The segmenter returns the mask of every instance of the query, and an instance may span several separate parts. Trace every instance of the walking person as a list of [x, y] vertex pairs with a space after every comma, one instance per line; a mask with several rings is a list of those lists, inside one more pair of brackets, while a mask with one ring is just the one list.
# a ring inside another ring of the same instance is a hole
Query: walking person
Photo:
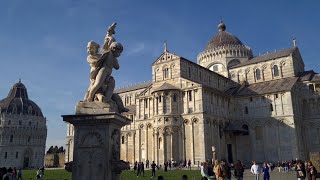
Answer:
[[253, 161], [253, 165], [251, 167], [251, 173], [254, 174], [255, 178], [255, 180], [259, 180], [260, 172], [259, 164], [258, 166], [256, 163], [256, 161]]
[[144, 177], [144, 167], [145, 169], [144, 164], [145, 163], [141, 162], [141, 170], [140, 174], [141, 176], [141, 172]]
[[297, 172], [297, 179], [300, 180], [305, 180], [306, 176], [306, 171], [304, 163], [300, 160], [298, 160], [296, 166], [296, 168], [295, 168]]
[[22, 180], [22, 171], [20, 167], [18, 170], [17, 176], [17, 180]]
[[137, 166], [137, 177], [141, 176], [141, 170], [142, 166], [141, 168], [141, 162], [139, 162]]
[[314, 167], [311, 161], [308, 161], [307, 164], [307, 171], [306, 169], [307, 173], [308, 180], [316, 180], [316, 176], [317, 172], [316, 168]]
[[191, 160], [189, 158], [188, 165], [189, 170], [191, 170]]
[[231, 180], [231, 169], [228, 163], [224, 160], [222, 160], [221, 163], [222, 172], [223, 176], [225, 179], [226, 180]]
[[265, 164], [264, 162], [262, 171], [263, 173], [263, 180], [270, 180], [269, 168], [266, 162]]
[[243, 165], [239, 159], [234, 168], [234, 175], [236, 178], [236, 180], [243, 180], [243, 177], [244, 169]]
[[215, 159], [214, 164], [213, 170], [217, 180], [224, 180], [224, 178], [222, 172], [221, 166], [219, 161], [217, 159], [216, 161]]
[[155, 171], [157, 170], [155, 170], [157, 166], [154, 161], [153, 161], [151, 165], [152, 173], [152, 177], [155, 177], [156, 175]]
[[165, 162], [164, 165], [164, 171], [167, 172], [168, 166], [168, 162]]

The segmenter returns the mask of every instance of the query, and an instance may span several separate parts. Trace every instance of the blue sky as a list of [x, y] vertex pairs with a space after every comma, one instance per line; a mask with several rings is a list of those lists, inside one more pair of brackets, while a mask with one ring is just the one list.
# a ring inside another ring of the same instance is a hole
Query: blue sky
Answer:
[[115, 38], [124, 45], [125, 49], [120, 59], [120, 69], [113, 72], [118, 87], [126, 86], [151, 79], [151, 64], [163, 51], [163, 42], [167, 39], [169, 51], [186, 58], [195, 61], [197, 56], [205, 47], [207, 43], [217, 32], [217, 26], [221, 16], [227, 27], [227, 31], [235, 35], [245, 44], [251, 47], [255, 55], [290, 47], [292, 46], [292, 38], [297, 36], [297, 43], [305, 62], [306, 70], [313, 69], [320, 73], [320, 10], [320, 1], [277, 0], [259, 1], [208, 1], [163, 0], [159, 1], [141, 0], [47, 0], [0, 0], [0, 68], [0, 98], [6, 97], [11, 87], [20, 77], [28, 89], [29, 97], [39, 105], [47, 119], [48, 132], [47, 145], [65, 145], [66, 126], [61, 117], [62, 114], [73, 114], [75, 105], [78, 101], [82, 99], [89, 83], [89, 66], [86, 61], [86, 45], [88, 41], [93, 40], [102, 43], [108, 26], [115, 20], [118, 24]]

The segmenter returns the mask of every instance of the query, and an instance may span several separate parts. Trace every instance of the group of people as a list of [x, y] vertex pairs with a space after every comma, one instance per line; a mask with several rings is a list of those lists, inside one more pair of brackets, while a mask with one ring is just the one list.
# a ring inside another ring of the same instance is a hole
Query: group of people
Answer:
[[311, 161], [308, 161], [304, 163], [300, 160], [298, 160], [295, 165], [295, 169], [297, 173], [297, 176], [298, 180], [305, 180], [307, 178], [309, 180], [316, 180], [317, 176], [317, 171], [315, 167], [314, 166]]
[[19, 168], [18, 170], [16, 167], [12, 168], [10, 167], [7, 169], [6, 167], [2, 167], [1, 169], [0, 167], [0, 179], [7, 180], [18, 180], [22, 179], [22, 170]]
[[[142, 176], [140, 175], [144, 176], [144, 170], [145, 166], [143, 162], [139, 162], [138, 164], [137, 160], [134, 164], [133, 170], [136, 171], [137, 171], [137, 177]], [[159, 168], [155, 163], [154, 161], [150, 164], [152, 165], [149, 165], [149, 161], [147, 159], [146, 164], [146, 168], [147, 168], [151, 167], [152, 173], [152, 177], [155, 177], [156, 175], [156, 168], [160, 169]]]
[[230, 180], [232, 176], [231, 170], [232, 166], [234, 168], [234, 172], [233, 176], [236, 177], [237, 180], [243, 180], [244, 166], [240, 160], [233, 166], [233, 165], [228, 163], [224, 160], [218, 161], [220, 160], [215, 160], [213, 164], [208, 160], [205, 162], [201, 163], [200, 169], [201, 175], [203, 180], [209, 179], [226, 180]]

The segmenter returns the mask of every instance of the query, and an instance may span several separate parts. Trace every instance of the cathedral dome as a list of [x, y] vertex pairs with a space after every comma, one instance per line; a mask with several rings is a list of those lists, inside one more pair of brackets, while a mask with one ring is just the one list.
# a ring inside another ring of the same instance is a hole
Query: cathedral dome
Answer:
[[243, 46], [243, 43], [235, 36], [230, 33], [225, 31], [226, 29], [226, 25], [222, 22], [220, 22], [218, 26], [219, 31], [209, 42], [205, 50], [212, 49], [229, 45], [236, 45]]
[[38, 105], [28, 98], [28, 95], [26, 87], [19, 81], [18, 83], [14, 84], [6, 98], [1, 100], [0, 103], [0, 112], [2, 113], [15, 114], [19, 114], [37, 116], [43, 117], [42, 111], [41, 110]]

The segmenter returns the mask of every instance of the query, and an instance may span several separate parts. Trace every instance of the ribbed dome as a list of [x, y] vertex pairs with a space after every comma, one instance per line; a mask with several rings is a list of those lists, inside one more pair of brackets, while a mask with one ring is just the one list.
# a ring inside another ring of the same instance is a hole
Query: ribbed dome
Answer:
[[243, 43], [236, 37], [230, 33], [225, 31], [226, 29], [226, 25], [222, 22], [220, 22], [220, 24], [218, 26], [219, 31], [209, 42], [205, 50], [212, 49], [224, 46], [231, 45], [238, 45], [243, 46]]
[[38, 105], [28, 98], [27, 90], [25, 86], [19, 81], [18, 83], [14, 84], [6, 98], [0, 101], [0, 109], [1, 113], [16, 114], [39, 116], [43, 117], [41, 110]]

